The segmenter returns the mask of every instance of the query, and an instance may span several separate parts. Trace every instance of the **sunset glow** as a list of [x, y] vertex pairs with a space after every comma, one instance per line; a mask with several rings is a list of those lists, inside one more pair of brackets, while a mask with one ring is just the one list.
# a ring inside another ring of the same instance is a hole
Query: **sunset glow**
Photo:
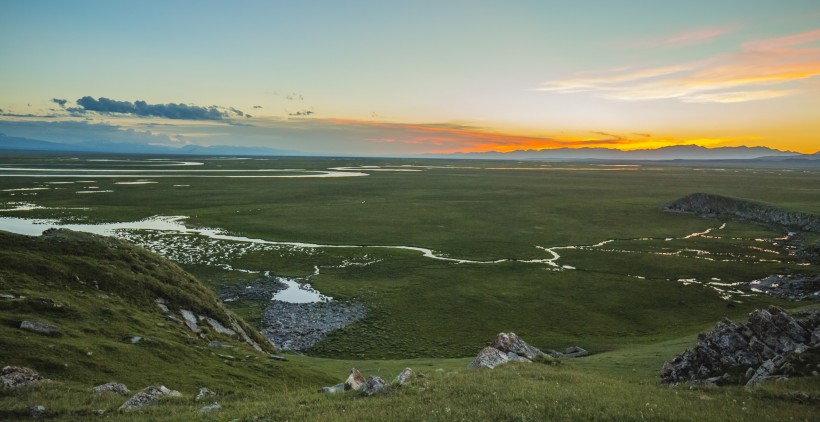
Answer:
[[466, 2], [395, 4], [377, 2], [329, 3], [318, 9], [296, 3], [244, 2], [242, 7], [218, 2], [183, 3], [82, 1], [72, 5], [56, 2], [36, 6], [23, 1], [6, 4], [0, 16], [0, 134], [52, 142], [80, 142], [84, 139], [168, 145], [226, 145], [269, 148], [311, 154], [389, 155], [580, 148], [651, 149], [677, 145], [720, 146], [758, 146], [814, 154], [820, 147], [820, 5], [812, 1], [792, 1], [779, 5], [733, 1], [660, 5], [650, 2], [598, 3], [594, 14], [584, 7], [549, 1], [511, 5]]

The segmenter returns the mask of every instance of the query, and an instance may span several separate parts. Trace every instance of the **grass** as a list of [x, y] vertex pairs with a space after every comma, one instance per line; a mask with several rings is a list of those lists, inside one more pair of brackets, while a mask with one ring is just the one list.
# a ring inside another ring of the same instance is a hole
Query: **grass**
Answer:
[[[0, 301], [0, 363], [31, 366], [55, 382], [19, 391], [0, 393], [0, 418], [25, 418], [31, 405], [42, 403], [59, 419], [87, 420], [103, 410], [106, 418], [136, 420], [185, 420], [197, 418], [196, 388], [206, 386], [220, 393], [216, 419], [431, 420], [694, 420], [815, 419], [818, 391], [816, 380], [794, 380], [752, 391], [732, 387], [710, 390], [658, 386], [659, 365], [694, 344], [694, 335], [726, 316], [740, 320], [755, 307], [792, 304], [765, 296], [739, 298], [742, 303], [724, 301], [707, 286], [681, 284], [677, 279], [745, 281], [784, 271], [818, 272], [816, 265], [803, 266], [790, 256], [752, 249], [769, 245], [754, 239], [780, 236], [782, 229], [727, 220], [719, 221], [662, 212], [663, 204], [695, 191], [757, 200], [798, 212], [820, 213], [817, 198], [820, 174], [815, 168], [787, 173], [776, 169], [709, 169], [648, 165], [637, 171], [523, 171], [487, 170], [492, 167], [530, 167], [544, 163], [353, 159], [284, 159], [232, 161], [209, 159], [198, 169], [325, 168], [340, 166], [412, 164], [455, 167], [337, 179], [160, 179], [152, 185], [115, 185], [118, 179], [89, 176], [93, 184], [44, 185], [53, 179], [0, 177], [0, 203], [30, 201], [48, 208], [2, 215], [101, 222], [135, 220], [153, 215], [187, 215], [191, 225], [221, 228], [240, 235], [270, 240], [356, 245], [406, 245], [430, 248], [452, 258], [511, 260], [501, 264], [458, 264], [428, 259], [413, 251], [365, 248], [347, 249], [254, 248], [233, 254], [231, 244], [191, 240], [195, 253], [176, 243], [175, 256], [189, 257], [180, 267], [124, 243], [63, 234], [56, 242], [0, 234], [0, 292], [26, 296], [26, 300]], [[362, 302], [370, 309], [366, 318], [335, 333], [303, 355], [288, 355], [289, 362], [275, 362], [231, 339], [206, 334], [235, 347], [229, 351], [213, 350], [182, 326], [165, 320], [153, 301], [158, 296], [225, 322], [233, 318], [258, 326], [266, 301], [237, 301], [221, 306], [213, 292], [254, 282], [259, 276], [206, 265], [205, 260], [282, 276], [310, 277], [313, 287], [337, 300]], [[559, 349], [576, 344], [594, 352], [592, 356], [555, 366], [513, 364], [495, 371], [466, 371], [467, 362], [500, 331], [513, 331], [537, 347]], [[326, 396], [315, 393], [319, 387], [343, 381], [352, 366], [391, 379], [407, 365], [426, 375], [422, 392], [416, 386], [369, 398], [349, 394]], [[114, 410], [125, 398], [90, 395], [89, 387], [113, 380], [124, 382], [134, 390], [157, 383], [182, 391], [186, 396], [138, 413], [120, 414]], [[617, 241], [591, 249], [560, 249], [560, 263], [577, 269], [556, 272], [548, 265], [519, 262], [551, 256], [535, 246], [592, 245], [611, 238]], [[4, 163], [106, 168], [115, 164], [41, 157], [9, 156]], [[46, 337], [16, 329], [23, 318], [60, 325], [63, 336]], [[726, 224], [708, 237], [667, 240]], [[115, 191], [103, 194], [75, 194], [87, 185]], [[37, 191], [3, 191], [42, 185], [53, 189]], [[145, 339], [136, 345], [123, 341], [134, 334]], [[710, 256], [689, 252], [667, 255], [684, 249], [708, 251]], [[143, 232], [142, 238], [160, 242], [162, 237]]]

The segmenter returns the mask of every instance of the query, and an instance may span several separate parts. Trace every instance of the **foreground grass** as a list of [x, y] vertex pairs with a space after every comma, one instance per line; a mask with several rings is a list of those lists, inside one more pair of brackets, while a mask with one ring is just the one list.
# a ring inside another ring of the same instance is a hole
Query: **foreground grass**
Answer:
[[[434, 420], [448, 421], [501, 420], [507, 421], [540, 420], [656, 420], [679, 421], [816, 420], [820, 388], [815, 380], [798, 380], [768, 384], [757, 390], [746, 390], [741, 387], [706, 389], [661, 386], [652, 381], [641, 381], [592, 371], [580, 364], [566, 363], [558, 366], [511, 364], [492, 370], [466, 370], [422, 371], [425, 377], [405, 386], [371, 397], [364, 397], [352, 392], [335, 395], [324, 395], [308, 388], [285, 390], [248, 389], [234, 394], [225, 394], [203, 402], [194, 402], [192, 391], [183, 391], [186, 395], [140, 411], [120, 412], [116, 410], [125, 397], [108, 395], [98, 397], [71, 384], [51, 383], [5, 394], [0, 399], [1, 416], [12, 418], [23, 417], [34, 404], [44, 404], [51, 416], [67, 420], [91, 420], [104, 417], [108, 420], [236, 420], [273, 421], [286, 420], [361, 421], [392, 420], [401, 421]], [[223, 407], [207, 416], [198, 414], [198, 408], [215, 400]]]

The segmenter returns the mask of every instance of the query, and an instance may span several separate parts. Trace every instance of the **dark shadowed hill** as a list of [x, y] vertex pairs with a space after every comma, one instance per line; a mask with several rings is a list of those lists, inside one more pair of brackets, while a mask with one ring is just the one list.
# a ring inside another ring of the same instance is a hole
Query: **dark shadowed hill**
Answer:
[[665, 210], [673, 212], [681, 212], [710, 217], [719, 216], [729, 217], [770, 224], [777, 224], [805, 231], [820, 232], [820, 217], [812, 214], [787, 211], [771, 205], [760, 202], [705, 193], [693, 193], [666, 205]]

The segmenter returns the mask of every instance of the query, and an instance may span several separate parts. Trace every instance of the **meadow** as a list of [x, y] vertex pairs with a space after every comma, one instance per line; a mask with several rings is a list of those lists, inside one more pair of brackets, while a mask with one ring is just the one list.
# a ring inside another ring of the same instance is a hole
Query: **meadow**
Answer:
[[[736, 388], [716, 391], [672, 390], [657, 385], [659, 365], [695, 343], [695, 335], [725, 317], [741, 320], [752, 310], [772, 304], [789, 308], [806, 305], [760, 295], [740, 294], [714, 284], [746, 282], [775, 273], [817, 272], [817, 266], [804, 264], [762, 240], [783, 236], [785, 228], [663, 212], [664, 204], [697, 191], [761, 201], [792, 211], [820, 214], [820, 168], [756, 168], [670, 165], [656, 162], [617, 167], [609, 163], [527, 162], [347, 158], [185, 159], [202, 165], [173, 166], [167, 157], [120, 157], [121, 161], [94, 161], [106, 157], [9, 155], [2, 158], [0, 173], [0, 210], [0, 216], [92, 223], [134, 221], [153, 216], [187, 216], [186, 227], [217, 228], [235, 236], [316, 246], [274, 244], [250, 248], [235, 240], [212, 241], [190, 233], [173, 254], [180, 266], [216, 292], [257, 281], [260, 275], [229, 270], [243, 269], [308, 280], [313, 287], [336, 300], [367, 305], [367, 317], [334, 333], [301, 355], [288, 355], [294, 364], [323, 372], [324, 378], [311, 373], [309, 380], [343, 378], [351, 365], [387, 374], [415, 365], [431, 375], [424, 393], [403, 392], [373, 399], [301, 397], [310, 387], [276, 387], [281, 392], [273, 402], [256, 393], [233, 392], [244, 405], [230, 413], [240, 419], [263, 413], [274, 419], [309, 415], [345, 419], [366, 414], [371, 406], [397, 407], [390, 419], [412, 419], [421, 408], [430, 420], [575, 418], [592, 419], [748, 419], [743, 415], [771, 416], [787, 410], [804, 420], [813, 413], [793, 402], [790, 390], [775, 385], [751, 394]], [[594, 355], [554, 367], [507, 367], [496, 373], [469, 373], [464, 370], [471, 357], [500, 331], [513, 331], [538, 348], [559, 350], [577, 344]], [[268, 301], [237, 301], [224, 304], [252, 324], [261, 324], [260, 315]], [[132, 237], [170, 245], [184, 235], [135, 232]], [[366, 173], [350, 177], [258, 177], [315, 175], [322, 171]], [[502, 397], [471, 410], [475, 397], [493, 391]], [[817, 394], [817, 384], [798, 379], [794, 387]], [[621, 391], [653, 398], [641, 403], [623, 399]], [[407, 248], [403, 246], [432, 250], [434, 258]], [[508, 390], [511, 383], [525, 386], [530, 391]], [[184, 412], [190, 403], [176, 403], [174, 409]], [[696, 402], [699, 409], [680, 413]]]

